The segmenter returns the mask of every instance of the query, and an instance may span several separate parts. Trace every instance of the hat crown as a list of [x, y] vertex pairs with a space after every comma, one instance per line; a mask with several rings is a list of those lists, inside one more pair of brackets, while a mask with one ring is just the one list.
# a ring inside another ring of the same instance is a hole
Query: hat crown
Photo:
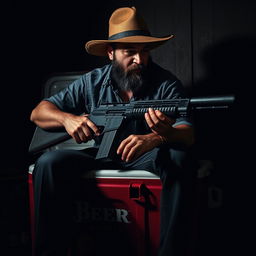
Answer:
[[143, 18], [141, 15], [139, 15], [135, 7], [124, 7], [118, 9], [114, 11], [109, 20], [109, 35], [108, 39], [104, 40], [91, 40], [86, 43], [85, 47], [88, 53], [98, 56], [107, 56], [108, 46], [112, 43], [130, 43], [136, 44], [141, 43], [148, 44], [151, 50], [161, 45], [173, 37], [173, 35], [162, 37], [155, 37], [151, 35]]
[[135, 7], [123, 7], [125, 8], [120, 8], [115, 11], [114, 11], [109, 20], [109, 37], [113, 36], [113, 35], [127, 31], [137, 30], [148, 31], [147, 25], [146, 24], [141, 16], [139, 16]]

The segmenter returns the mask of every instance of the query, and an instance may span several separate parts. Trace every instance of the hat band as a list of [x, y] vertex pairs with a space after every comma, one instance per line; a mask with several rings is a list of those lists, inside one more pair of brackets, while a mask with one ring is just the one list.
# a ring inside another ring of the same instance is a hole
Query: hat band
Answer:
[[110, 40], [115, 40], [120, 39], [125, 37], [136, 36], [151, 36], [151, 35], [149, 31], [141, 30], [128, 30], [130, 31], [126, 31], [118, 33], [113, 35], [108, 38]]

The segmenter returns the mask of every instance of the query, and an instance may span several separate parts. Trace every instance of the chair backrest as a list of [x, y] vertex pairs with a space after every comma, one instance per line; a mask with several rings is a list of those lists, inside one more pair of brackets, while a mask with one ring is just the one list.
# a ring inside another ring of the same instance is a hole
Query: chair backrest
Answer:
[[84, 74], [88, 72], [66, 72], [64, 73], [60, 73], [52, 74], [47, 80], [43, 86], [43, 97], [48, 97], [55, 94], [65, 88], [73, 82], [78, 79]]

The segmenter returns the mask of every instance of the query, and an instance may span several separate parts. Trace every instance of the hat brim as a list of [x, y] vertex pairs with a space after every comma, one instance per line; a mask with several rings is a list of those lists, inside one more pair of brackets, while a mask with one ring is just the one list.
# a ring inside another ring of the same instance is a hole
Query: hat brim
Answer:
[[170, 36], [159, 38], [160, 37], [140, 36], [132, 36], [114, 40], [93, 40], [89, 41], [85, 44], [85, 48], [88, 53], [93, 55], [100, 56], [107, 56], [107, 49], [109, 44], [114, 43], [144, 43], [148, 44], [150, 49], [153, 49], [161, 45], [167, 41], [174, 37], [174, 35], [170, 35]]

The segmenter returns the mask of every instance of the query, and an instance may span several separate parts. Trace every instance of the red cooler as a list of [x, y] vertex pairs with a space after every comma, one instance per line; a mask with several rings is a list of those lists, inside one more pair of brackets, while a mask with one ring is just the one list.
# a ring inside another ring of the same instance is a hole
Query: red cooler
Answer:
[[[103, 255], [101, 253], [115, 255], [132, 255], [137, 256], [148, 255], [153, 256], [157, 255], [157, 250], [159, 242], [159, 234], [160, 222], [159, 211], [161, 184], [159, 177], [149, 172], [141, 170], [124, 171], [122, 170], [99, 170], [87, 174], [81, 181], [81, 191], [75, 202], [75, 212], [74, 219], [79, 230], [79, 234], [72, 250], [74, 255]], [[34, 207], [32, 178], [33, 166], [29, 167], [29, 175], [30, 207], [31, 214], [32, 244], [34, 240]]]

